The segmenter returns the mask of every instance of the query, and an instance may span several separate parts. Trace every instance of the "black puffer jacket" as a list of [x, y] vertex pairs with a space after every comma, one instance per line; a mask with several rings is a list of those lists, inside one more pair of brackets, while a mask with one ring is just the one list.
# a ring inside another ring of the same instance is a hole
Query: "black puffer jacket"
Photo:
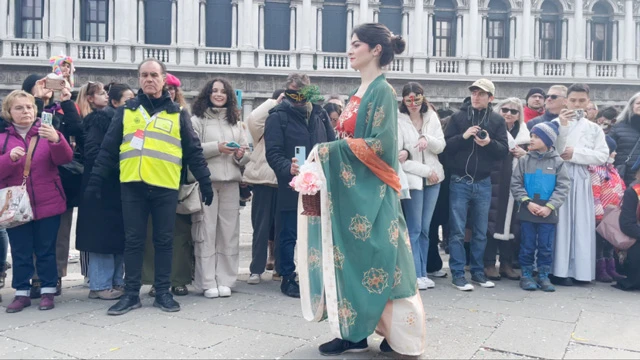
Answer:
[[633, 152], [633, 154], [630, 153], [634, 147], [640, 140], [640, 116], [634, 114], [631, 118], [619, 122], [612, 127], [608, 134], [610, 136], [616, 141], [617, 145], [615, 162], [615, 166], [623, 165], [629, 156], [632, 155], [627, 163], [625, 174], [623, 180], [628, 187], [635, 179], [635, 175], [631, 170], [631, 168], [637, 160], [640, 155], [640, 143]]

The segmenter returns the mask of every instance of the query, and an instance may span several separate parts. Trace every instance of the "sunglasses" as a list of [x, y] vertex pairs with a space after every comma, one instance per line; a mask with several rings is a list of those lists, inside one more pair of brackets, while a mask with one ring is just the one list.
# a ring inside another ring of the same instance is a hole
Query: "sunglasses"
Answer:
[[549, 99], [549, 98], [553, 100], [555, 100], [561, 97], [565, 97], [563, 96], [557, 95], [553, 94], [555, 95], [547, 95], [546, 94], [545, 99]]
[[520, 111], [516, 109], [502, 108], [501, 107], [501, 112], [504, 114], [511, 113], [511, 115], [517, 115]]

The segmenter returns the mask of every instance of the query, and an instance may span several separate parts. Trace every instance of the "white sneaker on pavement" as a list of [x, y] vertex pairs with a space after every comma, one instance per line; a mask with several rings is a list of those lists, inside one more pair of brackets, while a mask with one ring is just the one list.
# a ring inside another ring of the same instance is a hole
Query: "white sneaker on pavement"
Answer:
[[418, 277], [417, 280], [418, 289], [421, 290], [427, 290], [428, 288], [428, 286], [424, 279], [426, 278]]
[[220, 297], [230, 297], [231, 295], [231, 290], [229, 287], [225, 286], [218, 286], [218, 289]]
[[427, 277], [424, 277], [422, 278], [424, 282], [427, 286], [427, 288], [435, 288], [435, 284], [434, 281], [433, 281]]
[[439, 278], [444, 278], [448, 276], [447, 272], [446, 272], [443, 270], [439, 270], [435, 272], [432, 272], [428, 273], [428, 276]]
[[217, 298], [221, 295], [219, 293], [218, 288], [212, 288], [214, 289], [209, 289], [204, 291], [204, 296], [207, 298]]
[[261, 280], [260, 274], [251, 274], [247, 282], [249, 284], [256, 285], [254, 284], [259, 284]]

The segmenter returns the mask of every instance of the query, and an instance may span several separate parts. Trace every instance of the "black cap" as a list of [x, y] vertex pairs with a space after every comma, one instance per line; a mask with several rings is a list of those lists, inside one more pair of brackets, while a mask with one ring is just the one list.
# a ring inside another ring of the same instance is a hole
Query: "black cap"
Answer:
[[33, 88], [38, 80], [42, 79], [44, 77], [36, 74], [31, 74], [24, 80], [22, 86], [22, 90], [26, 92], [31, 93]]
[[536, 94], [541, 94], [544, 98], [546, 94], [544, 90], [540, 88], [533, 88], [531, 89], [530, 89], [526, 97], [526, 101], [528, 102], [528, 98], [533, 95]]

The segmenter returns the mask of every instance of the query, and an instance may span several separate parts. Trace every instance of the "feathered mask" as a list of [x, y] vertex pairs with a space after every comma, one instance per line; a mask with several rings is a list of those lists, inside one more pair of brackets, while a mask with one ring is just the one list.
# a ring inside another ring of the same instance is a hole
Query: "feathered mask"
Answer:
[[74, 85], [74, 74], [75, 70], [72, 58], [68, 56], [62, 55], [54, 56], [49, 59], [50, 65], [52, 66], [52, 70], [56, 75], [63, 76], [62, 74], [61, 65], [65, 62], [70, 65], [70, 75], [68, 80], [72, 88]]

